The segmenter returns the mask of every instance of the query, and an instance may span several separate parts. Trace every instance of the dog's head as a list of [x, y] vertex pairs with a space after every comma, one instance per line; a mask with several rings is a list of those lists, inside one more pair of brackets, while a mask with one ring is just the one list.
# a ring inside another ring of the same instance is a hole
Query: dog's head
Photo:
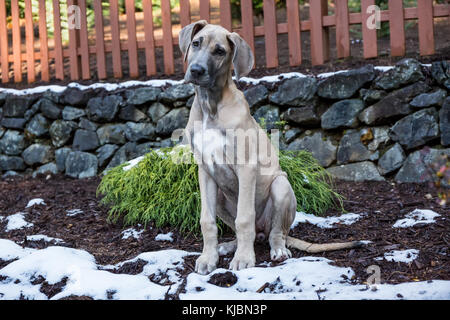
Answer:
[[229, 75], [232, 65], [237, 78], [247, 75], [252, 69], [254, 62], [254, 56], [249, 46], [237, 33], [233, 32], [232, 33], [220, 26], [209, 24], [204, 19], [184, 27], [180, 32], [179, 37], [179, 45], [181, 50], [188, 65], [185, 77], [186, 81], [202, 87], [213, 87], [219, 77], [227, 76]]

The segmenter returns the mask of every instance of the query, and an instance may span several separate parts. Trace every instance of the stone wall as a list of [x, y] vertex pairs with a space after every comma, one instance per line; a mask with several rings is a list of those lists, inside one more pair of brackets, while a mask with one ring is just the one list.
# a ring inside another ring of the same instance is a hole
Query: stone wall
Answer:
[[[371, 65], [325, 77], [295, 77], [274, 82], [262, 82], [244, 87], [244, 92], [256, 121], [264, 121], [267, 130], [278, 127], [282, 122], [281, 148], [290, 150], [307, 149], [336, 177], [351, 180], [381, 180], [392, 176], [399, 182], [416, 182], [430, 179], [426, 166], [443, 154], [450, 155], [450, 87], [450, 62], [434, 62], [431, 67], [423, 66], [414, 59], [403, 59], [393, 68], [383, 73]], [[149, 148], [157, 148], [171, 145], [170, 136], [173, 130], [185, 126], [193, 100], [194, 88], [186, 83], [164, 87], [136, 87], [108, 91], [102, 88], [83, 90], [71, 87], [60, 93], [50, 91], [33, 95], [16, 95], [0, 91], [0, 171], [7, 176], [11, 174], [57, 172], [76, 178], [88, 177], [148, 152]]]

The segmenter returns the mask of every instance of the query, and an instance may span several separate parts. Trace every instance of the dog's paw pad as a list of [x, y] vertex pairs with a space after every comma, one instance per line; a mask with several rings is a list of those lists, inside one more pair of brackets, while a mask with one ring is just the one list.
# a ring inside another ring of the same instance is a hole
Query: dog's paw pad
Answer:
[[286, 248], [278, 248], [276, 249], [272, 249], [270, 253], [271, 259], [273, 261], [283, 261], [287, 259], [292, 257], [291, 251]]

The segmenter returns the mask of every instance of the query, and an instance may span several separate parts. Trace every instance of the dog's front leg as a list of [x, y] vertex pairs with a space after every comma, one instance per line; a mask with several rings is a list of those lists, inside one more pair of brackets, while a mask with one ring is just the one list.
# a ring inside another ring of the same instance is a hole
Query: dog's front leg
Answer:
[[207, 274], [215, 270], [219, 259], [217, 245], [218, 247], [218, 235], [216, 221], [217, 189], [217, 185], [207, 172], [199, 164], [199, 181], [201, 196], [201, 216], [200, 221], [203, 238], [203, 249], [202, 253], [196, 262], [195, 271], [201, 274]]
[[246, 268], [253, 267], [255, 263], [254, 240], [255, 242], [255, 200], [256, 178], [256, 166], [250, 165], [240, 166], [237, 171], [239, 183], [237, 214], [235, 222], [236, 229], [237, 247], [234, 257], [230, 264], [230, 269], [235, 270], [240, 270]]

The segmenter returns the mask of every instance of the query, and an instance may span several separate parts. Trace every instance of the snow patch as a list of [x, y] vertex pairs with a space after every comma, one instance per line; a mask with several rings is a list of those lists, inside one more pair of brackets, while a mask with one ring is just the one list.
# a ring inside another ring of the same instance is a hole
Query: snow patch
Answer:
[[27, 208], [29, 208], [35, 205], [46, 205], [46, 204], [44, 200], [40, 198], [35, 198], [37, 199], [33, 199], [29, 201], [26, 207]]
[[23, 248], [14, 242], [10, 240], [2, 239], [0, 239], [0, 260], [7, 261], [24, 257], [34, 251], [35, 251], [35, 249], [25, 248]]
[[34, 223], [30, 223], [25, 220], [25, 216], [23, 216], [27, 213], [19, 212], [17, 213], [6, 217], [7, 223], [7, 225], [5, 231], [8, 232], [14, 230], [18, 230], [24, 228], [32, 227]]
[[374, 259], [378, 261], [379, 261], [384, 259], [391, 262], [402, 262], [407, 263], [411, 262], [417, 258], [419, 253], [419, 251], [415, 249], [408, 249], [406, 250], [393, 250], [384, 254], [384, 257], [378, 257]]
[[417, 224], [426, 224], [433, 223], [436, 221], [433, 219], [441, 215], [431, 210], [425, 209], [415, 209], [415, 210], [407, 214], [404, 219], [402, 219], [398, 220], [394, 223], [393, 228], [404, 228], [411, 227]]
[[128, 165], [123, 167], [123, 170], [126, 171], [130, 170], [143, 160], [145, 156], [141, 156], [139, 157], [128, 161]]
[[81, 209], [70, 209], [72, 210], [67, 210], [66, 212], [66, 216], [76, 216], [76, 215], [84, 213]]
[[[143, 230], [138, 231], [134, 228], [129, 228], [123, 231], [122, 232], [122, 239], [127, 239], [131, 237], [136, 238], [134, 239], [139, 239], [141, 234], [145, 231]], [[139, 224], [138, 226], [140, 226]]]
[[303, 212], [297, 212], [293, 223], [291, 229], [296, 227], [300, 223], [310, 223], [317, 226], [321, 228], [332, 228], [336, 224], [341, 224], [350, 225], [354, 223], [359, 220], [362, 216], [362, 214], [348, 213], [344, 214], [340, 216], [322, 217], [316, 216], [312, 214], [308, 214]]
[[37, 234], [39, 235], [34, 235], [26, 236], [26, 240], [29, 241], [38, 241], [42, 240], [46, 242], [54, 242], [55, 244], [64, 243], [64, 240], [58, 238], [50, 237], [45, 235]]
[[174, 235], [172, 234], [174, 233], [170, 232], [166, 234], [164, 234], [162, 233], [157, 235], [155, 238], [155, 241], [166, 241], [173, 242], [173, 240], [174, 240], [172, 236]]

